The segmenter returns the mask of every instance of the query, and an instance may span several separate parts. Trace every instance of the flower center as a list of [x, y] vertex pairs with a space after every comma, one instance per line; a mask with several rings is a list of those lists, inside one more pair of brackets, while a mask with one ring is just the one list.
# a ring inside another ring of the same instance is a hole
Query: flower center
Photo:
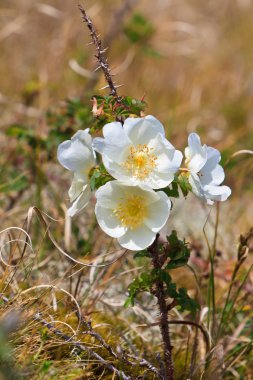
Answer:
[[125, 199], [117, 205], [117, 206], [113, 211], [114, 213], [121, 222], [123, 226], [132, 229], [139, 227], [147, 216], [147, 207], [142, 196], [132, 195], [130, 195]]
[[157, 160], [157, 156], [151, 153], [152, 148], [149, 148], [145, 143], [144, 145], [138, 144], [137, 147], [131, 146], [130, 149], [130, 153], [127, 158], [123, 165], [136, 179], [143, 180], [147, 178], [157, 165], [156, 160]]

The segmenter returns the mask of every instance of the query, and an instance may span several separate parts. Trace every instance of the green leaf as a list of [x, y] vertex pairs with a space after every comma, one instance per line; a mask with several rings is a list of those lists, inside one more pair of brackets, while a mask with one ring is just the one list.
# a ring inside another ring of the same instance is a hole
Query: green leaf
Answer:
[[147, 249], [144, 250], [140, 251], [138, 251], [138, 252], [134, 254], [134, 258], [140, 258], [147, 257], [151, 257], [150, 253], [147, 251]]
[[153, 25], [141, 14], [137, 13], [135, 13], [124, 29], [124, 31], [129, 40], [133, 43], [143, 42], [148, 40], [152, 35], [154, 31]]
[[187, 294], [187, 290], [184, 288], [180, 288], [178, 291], [178, 295], [176, 299], [177, 299], [179, 305], [182, 311], [187, 310], [194, 314], [195, 315], [197, 310], [201, 308], [200, 307], [197, 301], [193, 299]]
[[186, 197], [191, 190], [192, 190], [191, 186], [189, 182], [188, 176], [184, 173], [182, 173], [177, 177], [177, 181], [180, 188], [184, 196]]
[[168, 187], [161, 189], [163, 191], [170, 197], [179, 198], [179, 196], [178, 183], [175, 181], [173, 181], [171, 185]]
[[176, 287], [176, 284], [171, 282], [172, 283], [167, 284], [167, 290], [166, 288], [167, 295], [171, 298], [176, 299], [178, 295]]
[[142, 273], [139, 277], [135, 278], [132, 282], [128, 287], [129, 295], [125, 302], [124, 306], [126, 307], [130, 306], [134, 306], [135, 299], [138, 294], [145, 291], [149, 291], [153, 284], [156, 278], [156, 274], [152, 271], [150, 272], [146, 272]]
[[94, 168], [90, 178], [90, 186], [92, 191], [96, 189], [97, 189], [113, 179], [111, 175], [107, 172], [103, 164], [102, 164], [98, 167], [96, 167]]
[[133, 295], [129, 295], [125, 301], [124, 303], [124, 307], [127, 308], [131, 306], [133, 307], [134, 305], [134, 299]]
[[173, 230], [170, 236], [167, 236], [167, 240], [169, 244], [166, 250], [167, 257], [171, 260], [169, 262], [166, 266], [165, 269], [169, 270], [181, 267], [187, 264], [188, 261], [190, 256], [190, 250], [187, 244], [183, 241], [178, 239], [177, 232]]

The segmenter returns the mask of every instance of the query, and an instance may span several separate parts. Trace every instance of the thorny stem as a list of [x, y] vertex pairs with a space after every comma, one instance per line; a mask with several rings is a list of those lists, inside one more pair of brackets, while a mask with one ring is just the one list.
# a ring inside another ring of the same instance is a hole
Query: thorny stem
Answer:
[[[154, 294], [158, 300], [158, 304], [160, 315], [160, 320], [159, 325], [162, 337], [163, 342], [164, 354], [164, 363], [165, 367], [164, 380], [174, 380], [174, 371], [172, 359], [172, 349], [169, 332], [168, 311], [168, 307], [166, 303], [166, 297], [165, 292], [164, 285], [162, 280], [158, 279], [156, 282], [156, 288]], [[148, 250], [151, 255], [154, 269], [161, 269], [163, 264], [163, 260], [161, 260], [158, 249], [158, 241], [159, 235], [158, 233], [154, 242], [148, 249]]]
[[107, 86], [110, 90], [110, 95], [115, 96], [119, 102], [120, 98], [117, 92], [117, 87], [114, 83], [111, 76], [110, 71], [111, 71], [108, 62], [106, 55], [105, 56], [106, 49], [103, 47], [102, 42], [99, 38], [97, 32], [91, 19], [87, 16], [86, 12], [83, 7], [79, 4], [78, 7], [82, 15], [82, 20], [86, 23], [91, 35], [92, 41], [96, 49], [97, 53], [95, 56], [97, 59], [99, 64], [98, 68], [101, 68], [104, 74], [106, 82], [108, 83], [108, 86]]

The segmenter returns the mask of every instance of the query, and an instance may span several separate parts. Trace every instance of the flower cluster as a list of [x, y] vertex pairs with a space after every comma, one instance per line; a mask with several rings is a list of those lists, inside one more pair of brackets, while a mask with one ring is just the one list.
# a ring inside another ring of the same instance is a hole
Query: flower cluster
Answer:
[[166, 224], [170, 213], [171, 202], [164, 190], [175, 180], [178, 172], [187, 180], [193, 193], [211, 205], [215, 201], [225, 201], [231, 193], [230, 187], [220, 185], [224, 179], [224, 170], [219, 164], [220, 154], [216, 149], [201, 144], [199, 136], [195, 133], [190, 134], [188, 141], [188, 146], [185, 150], [185, 168], [180, 168], [184, 155], [179, 151], [166, 139], [163, 125], [154, 116], [147, 116], [142, 118], [127, 117], [123, 125], [119, 122], [114, 122], [107, 124], [103, 127], [103, 138], [96, 138], [92, 140], [89, 130], [79, 131], [69, 140], [62, 143], [58, 148], [58, 160], [67, 169], [73, 172], [73, 179], [69, 192], [71, 206], [68, 210], [68, 215], [72, 217], [83, 209], [88, 203], [92, 194], [90, 181], [97, 164], [96, 152], [100, 154], [105, 168], [112, 180], [99, 187], [95, 194], [96, 198], [95, 214], [100, 227], [110, 236], [117, 239], [122, 247], [132, 250], [141, 250], [152, 244], [158, 231]]

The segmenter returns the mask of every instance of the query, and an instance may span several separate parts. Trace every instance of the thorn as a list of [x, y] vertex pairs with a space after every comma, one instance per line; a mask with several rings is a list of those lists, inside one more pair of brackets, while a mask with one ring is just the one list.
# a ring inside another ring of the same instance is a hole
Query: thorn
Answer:
[[103, 87], [98, 90], [103, 90], [109, 88], [109, 85], [107, 85]]
[[113, 87], [118, 88], [124, 86], [124, 84], [119, 84], [121, 85], [116, 85]]
[[101, 69], [101, 66], [98, 66], [95, 70], [94, 68], [94, 72], [99, 71], [97, 70]]

